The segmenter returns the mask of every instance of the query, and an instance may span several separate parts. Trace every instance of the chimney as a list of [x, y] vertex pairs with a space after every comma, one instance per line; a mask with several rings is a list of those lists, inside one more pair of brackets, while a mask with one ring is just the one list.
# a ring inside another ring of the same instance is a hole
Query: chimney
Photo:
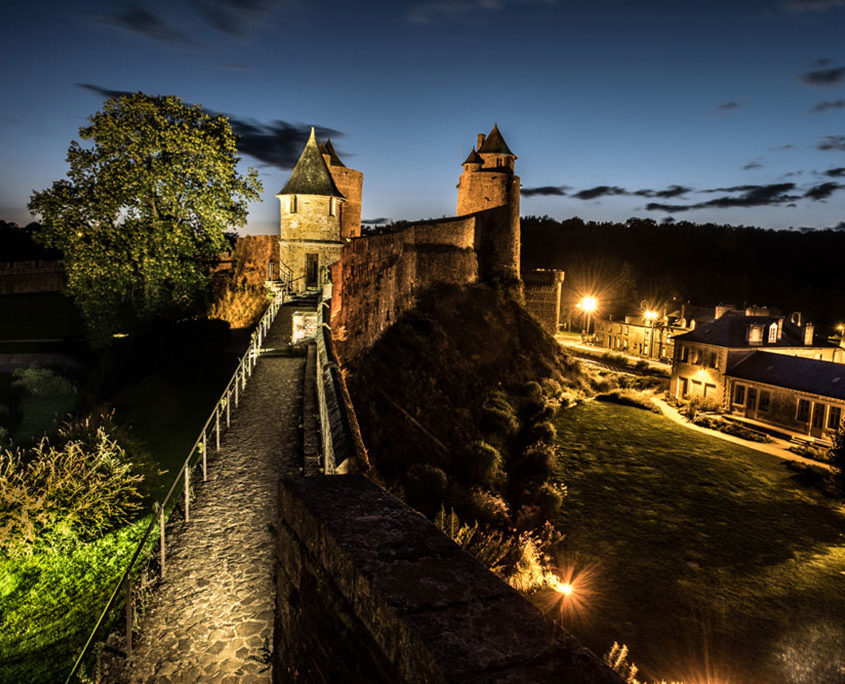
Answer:
[[477, 140], [477, 145], [476, 150], [480, 150], [485, 140], [485, 134], [483, 133], [478, 133]]
[[814, 328], [814, 324], [807, 322], [804, 328], [804, 346], [810, 346], [813, 344]]

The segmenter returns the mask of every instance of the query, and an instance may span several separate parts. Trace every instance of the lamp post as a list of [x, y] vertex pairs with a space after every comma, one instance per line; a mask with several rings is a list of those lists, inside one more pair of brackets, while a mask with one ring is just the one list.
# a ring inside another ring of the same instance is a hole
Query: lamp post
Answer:
[[653, 310], [648, 310], [644, 312], [644, 318], [649, 322], [649, 337], [648, 358], [653, 357], [653, 349], [654, 327], [655, 322], [658, 316], [657, 312]]
[[596, 311], [598, 303], [596, 298], [592, 296], [584, 296], [579, 302], [577, 306], [584, 312], [586, 324], [585, 336], [589, 336], [591, 316], [594, 311]]

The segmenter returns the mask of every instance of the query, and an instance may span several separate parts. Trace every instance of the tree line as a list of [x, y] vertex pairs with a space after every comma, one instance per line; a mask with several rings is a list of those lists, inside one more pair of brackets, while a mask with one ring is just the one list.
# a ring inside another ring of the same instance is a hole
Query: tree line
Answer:
[[620, 314], [637, 312], [644, 303], [650, 308], [671, 311], [687, 301], [697, 305], [732, 304], [738, 306], [767, 306], [780, 309], [785, 314], [800, 310], [805, 318], [830, 333], [845, 317], [845, 230], [777, 230], [709, 223], [699, 224], [686, 221], [658, 223], [650, 219], [631, 218], [623, 223], [584, 221], [577, 217], [560, 222], [547, 216], [522, 218], [522, 268], [556, 268], [566, 271], [566, 303], [571, 306], [581, 295], [592, 294], [598, 298], [602, 312]]

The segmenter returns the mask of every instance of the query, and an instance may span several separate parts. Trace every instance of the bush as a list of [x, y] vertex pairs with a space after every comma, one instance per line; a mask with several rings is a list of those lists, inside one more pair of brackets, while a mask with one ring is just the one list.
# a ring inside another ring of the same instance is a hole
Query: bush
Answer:
[[553, 378], [547, 377], [540, 380], [543, 393], [548, 397], [556, 399], [563, 392], [563, 388], [559, 381]]
[[464, 458], [464, 467], [467, 479], [474, 484], [479, 484], [490, 487], [501, 477], [502, 458], [498, 450], [486, 442], [478, 441], [473, 443]]
[[528, 432], [528, 440], [530, 443], [537, 442], [553, 442], [556, 438], [556, 430], [553, 424], [547, 421], [541, 421], [531, 426]]
[[20, 388], [32, 397], [49, 397], [55, 395], [64, 395], [76, 393], [76, 389], [70, 381], [63, 377], [56, 374], [51, 369], [41, 368], [34, 368], [22, 369], [18, 368], [12, 372], [14, 379], [11, 383], [12, 387]]
[[769, 443], [773, 441], [769, 436], [765, 434], [744, 426], [724, 419], [718, 416], [699, 415], [692, 420], [693, 424], [706, 428], [715, 430], [744, 439], [760, 443]]
[[562, 507], [564, 497], [565, 489], [546, 482], [540, 486], [535, 496], [535, 501], [541, 512], [547, 520], [551, 519]]
[[520, 459], [516, 461], [511, 473], [510, 483], [519, 489], [525, 489], [528, 484], [547, 481], [555, 470], [556, 456], [551, 446], [537, 444], [528, 448]]
[[646, 359], [641, 359], [636, 361], [634, 365], [634, 369], [644, 372], [651, 370], [651, 365]]
[[441, 508], [445, 499], [448, 483], [446, 475], [442, 469], [431, 465], [416, 463], [411, 466], [406, 476], [405, 489], [406, 495], [411, 505], [428, 515], [432, 515]]
[[533, 402], [538, 402], [542, 400], [543, 394], [542, 388], [539, 382], [535, 381], [530, 381], [521, 386], [521, 393], [528, 399]]
[[461, 497], [460, 507], [465, 518], [487, 526], [496, 527], [509, 527], [509, 511], [506, 503], [500, 496], [479, 488], [473, 488]]
[[612, 390], [612, 391], [602, 394], [596, 396], [596, 400], [624, 405], [651, 411], [656, 413], [660, 413], [659, 408], [646, 395], [630, 390]]
[[0, 455], [0, 554], [9, 558], [25, 558], [46, 547], [61, 551], [79, 541], [90, 541], [129, 522], [140, 509], [141, 501], [139, 486], [143, 477], [134, 473], [124, 451], [103, 429], [98, 428], [95, 439], [87, 443], [82, 440], [71, 440], [59, 445], [52, 445], [46, 438], [27, 452], [4, 450]]
[[506, 439], [513, 435], [517, 430], [519, 426], [518, 420], [513, 413], [494, 406], [485, 406], [482, 411], [481, 418], [481, 426], [484, 433]]

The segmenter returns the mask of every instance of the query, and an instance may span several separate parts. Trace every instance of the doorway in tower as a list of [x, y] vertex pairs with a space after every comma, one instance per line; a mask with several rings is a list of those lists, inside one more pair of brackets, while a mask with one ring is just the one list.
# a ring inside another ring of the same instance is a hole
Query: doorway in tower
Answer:
[[318, 254], [306, 253], [305, 276], [305, 284], [306, 288], [316, 288], [318, 285]]

